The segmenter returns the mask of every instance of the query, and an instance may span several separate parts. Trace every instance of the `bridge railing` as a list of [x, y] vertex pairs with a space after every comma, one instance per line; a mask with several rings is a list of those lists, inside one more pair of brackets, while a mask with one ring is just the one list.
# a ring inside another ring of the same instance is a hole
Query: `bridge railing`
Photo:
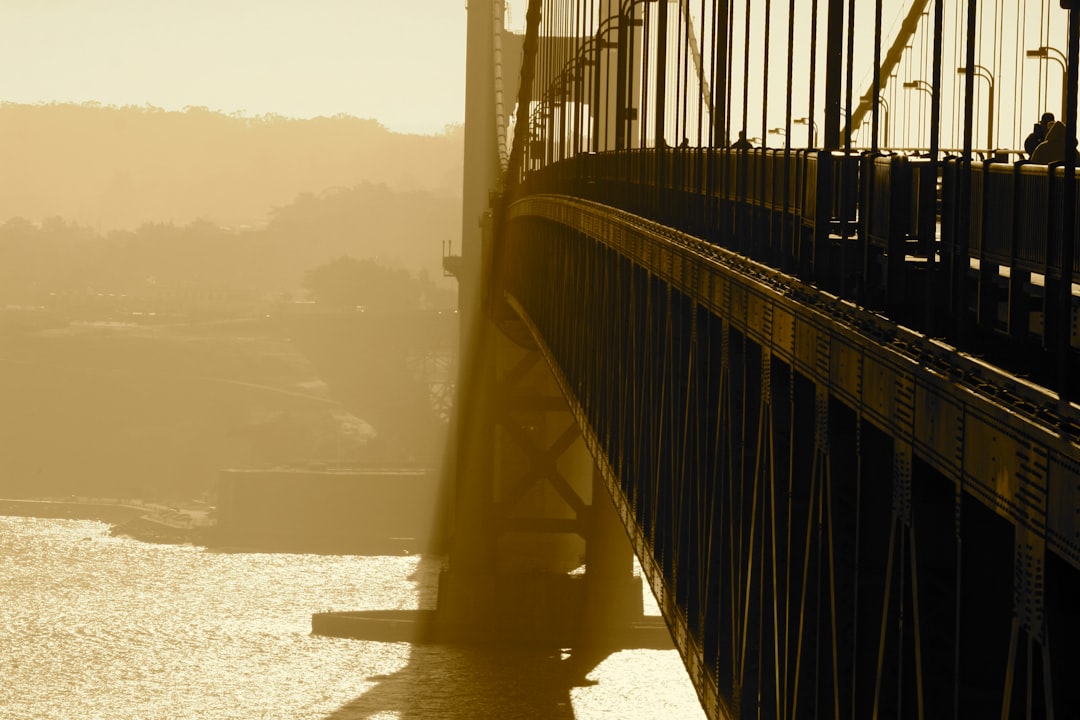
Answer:
[[[965, 323], [981, 334], [973, 346], [995, 363], [996, 354], [1030, 356], [1015, 368], [1053, 386], [1047, 374], [1049, 345], [1063, 342], [1072, 354], [1080, 350], [1080, 334], [1072, 330], [1073, 319], [1065, 312], [1058, 328], [1041, 317], [1031, 321], [1029, 312], [1047, 315], [1047, 282], [1062, 282], [1063, 167], [993, 160], [969, 162], [950, 156], [938, 163], [910, 154], [857, 154], [799, 149], [659, 148], [587, 153], [527, 173], [518, 192], [567, 194], [631, 212], [773, 265], [829, 291], [883, 311], [899, 321], [962, 345]], [[1071, 279], [1080, 273], [1080, 239], [1073, 237], [1072, 267], [1065, 275]], [[1006, 348], [1006, 342], [1028, 342], [1041, 358]]]

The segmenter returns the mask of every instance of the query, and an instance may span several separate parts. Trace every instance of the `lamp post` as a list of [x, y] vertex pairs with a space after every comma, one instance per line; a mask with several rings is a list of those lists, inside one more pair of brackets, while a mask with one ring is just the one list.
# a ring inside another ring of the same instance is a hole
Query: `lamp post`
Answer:
[[883, 122], [883, 144], [887, 149], [889, 146], [889, 120], [890, 108], [886, 98], [879, 94], [879, 104], [884, 111]]
[[[931, 103], [933, 98], [933, 88], [931, 84], [924, 80], [920, 79], [909, 81], [905, 81], [902, 86], [906, 89], [913, 89], [922, 91], [931, 97]], [[916, 142], [921, 142], [922, 123], [920, 118], [918, 129], [919, 137]], [[907, 124], [905, 122], [905, 143], [907, 142], [908, 132]]]
[[809, 118], [797, 118], [791, 122], [793, 122], [798, 125], [807, 125], [813, 133], [813, 146], [818, 148], [818, 124]]
[[[611, 16], [599, 23], [595, 36], [585, 43], [593, 45], [594, 56], [592, 60], [594, 66], [592, 94], [590, 101], [592, 117], [591, 136], [591, 151], [598, 152], [602, 149], [611, 149], [610, 145], [614, 145], [616, 131], [610, 114], [614, 112], [616, 124], [619, 110], [610, 106], [613, 99], [609, 96], [602, 98], [602, 74], [609, 72], [611, 67], [610, 52], [619, 50], [619, 42], [608, 40], [609, 33], [620, 31], [620, 16]], [[602, 112], [601, 105], [606, 100], [608, 107]], [[618, 73], [618, 56], [615, 60], [616, 74]], [[601, 148], [601, 137], [602, 133], [604, 137], [604, 148]], [[604, 119], [604, 133], [601, 132], [601, 123]]]
[[1062, 90], [1061, 94], [1062, 112], [1062, 120], [1064, 120], [1067, 114], [1066, 106], [1067, 102], [1068, 75], [1067, 66], [1067, 59], [1063, 53], [1055, 48], [1047, 46], [1043, 46], [1036, 49], [1026, 51], [1026, 57], [1042, 60], [1052, 60], [1056, 62], [1060, 65], [1062, 72]]
[[907, 89], [916, 89], [921, 90], [932, 96], [932, 86], [926, 81], [919, 79], [911, 81], [907, 81], [903, 83], [903, 87]]
[[[994, 125], [994, 80], [993, 76], [987, 68], [978, 64], [973, 64], [974, 75], [988, 81], [988, 96], [987, 149], [991, 151], [995, 150], [994, 135], [993, 131]], [[966, 74], [968, 68], [964, 67], [960, 67], [956, 69], [958, 74]]]

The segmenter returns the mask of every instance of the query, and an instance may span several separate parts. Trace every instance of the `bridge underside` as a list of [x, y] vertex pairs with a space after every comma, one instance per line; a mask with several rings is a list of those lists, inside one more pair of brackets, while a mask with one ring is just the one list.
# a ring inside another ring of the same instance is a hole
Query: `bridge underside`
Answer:
[[768, 268], [637, 217], [590, 203], [544, 195], [519, 202], [509, 211], [505, 276], [494, 278], [502, 299], [521, 318], [552, 368], [631, 538], [707, 712], [712, 717], [935, 716], [959, 710], [959, 716], [1077, 716], [1080, 706], [1078, 646], [1080, 634], [1080, 468], [1071, 449], [1077, 439], [1044, 421], [1037, 409], [1009, 404], [1010, 380], [953, 351]]
[[474, 352], [460, 400], [457, 478], [453, 488], [449, 565], [440, 577], [437, 620], [444, 635], [468, 639], [502, 640], [562, 647], [619, 643], [655, 645], [658, 637], [656, 623], [643, 623], [642, 584], [633, 574], [633, 552], [577, 424], [546, 362], [519, 318], [506, 316], [478, 322], [479, 335], [469, 344]]

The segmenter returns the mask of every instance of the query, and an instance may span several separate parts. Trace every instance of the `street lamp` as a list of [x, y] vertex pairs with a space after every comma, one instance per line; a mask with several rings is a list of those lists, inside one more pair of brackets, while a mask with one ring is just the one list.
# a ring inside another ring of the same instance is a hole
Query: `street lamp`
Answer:
[[918, 79], [911, 81], [907, 81], [903, 83], [903, 87], [907, 89], [916, 89], [921, 90], [932, 96], [933, 92], [932, 86], [925, 80]]
[[[905, 81], [902, 86], [906, 89], [913, 89], [922, 91], [929, 95], [932, 103], [933, 95], [933, 86], [927, 81], [920, 79], [909, 81]], [[921, 142], [922, 132], [922, 123], [920, 118], [918, 130], [919, 139]], [[905, 123], [905, 143], [907, 138], [907, 127]]]
[[[988, 81], [988, 98], [987, 149], [992, 151], [995, 149], [993, 128], [994, 128], [994, 77], [986, 67], [974, 63], [972, 67], [974, 71], [974, 75]], [[964, 67], [960, 67], [956, 69], [958, 74], [966, 74], [968, 68]]]
[[889, 146], [889, 119], [890, 107], [885, 97], [880, 94], [879, 95], [878, 99], [880, 107], [884, 110], [883, 123], [883, 144], [887, 149]]
[[812, 130], [813, 138], [813, 145], [815, 148], [818, 144], [818, 135], [816, 122], [806, 116], [801, 118], [797, 118], [792, 121], [796, 124], [807, 125]]
[[1055, 48], [1046, 46], [1042, 46], [1037, 49], [1025, 51], [1026, 57], [1042, 60], [1054, 60], [1061, 66], [1062, 74], [1062, 91], [1061, 95], [1062, 111], [1061, 117], [1063, 121], [1067, 114], [1067, 97], [1068, 83], [1067, 60], [1066, 56], [1059, 50]]

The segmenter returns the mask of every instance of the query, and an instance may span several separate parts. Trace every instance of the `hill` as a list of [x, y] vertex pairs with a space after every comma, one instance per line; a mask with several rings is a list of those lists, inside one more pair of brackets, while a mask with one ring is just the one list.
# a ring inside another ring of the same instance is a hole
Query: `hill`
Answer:
[[92, 104], [0, 105], [0, 291], [11, 302], [31, 285], [37, 294], [91, 288], [96, 292], [131, 292], [133, 281], [206, 288], [243, 288], [275, 293], [295, 290], [305, 270], [343, 255], [377, 258], [382, 264], [425, 273], [440, 282], [441, 244], [460, 236], [463, 130], [456, 126], [437, 136], [393, 134], [374, 121], [344, 115], [301, 120], [273, 116], [247, 117], [194, 108], [177, 113], [152, 107], [115, 107]]
[[0, 327], [0, 429], [5, 441], [0, 449], [0, 495], [83, 495], [137, 497], [197, 497], [213, 489], [219, 468], [354, 461], [371, 435], [370, 428], [333, 399], [309, 361], [294, 346], [275, 321], [268, 320], [146, 325], [123, 323], [73, 323], [34, 331]]
[[460, 198], [463, 143], [461, 127], [454, 127], [437, 136], [406, 135], [389, 132], [375, 121], [343, 115], [300, 120], [274, 116], [249, 117], [224, 114], [196, 106], [180, 113], [152, 107], [116, 107], [87, 104], [0, 105], [0, 221], [16, 216], [37, 223], [54, 216], [99, 230], [134, 229], [146, 222], [167, 222], [183, 225], [198, 219], [228, 228], [257, 227], [269, 221], [272, 209], [292, 202], [299, 194], [362, 184], [385, 185], [390, 192], [422, 192], [438, 197]]

